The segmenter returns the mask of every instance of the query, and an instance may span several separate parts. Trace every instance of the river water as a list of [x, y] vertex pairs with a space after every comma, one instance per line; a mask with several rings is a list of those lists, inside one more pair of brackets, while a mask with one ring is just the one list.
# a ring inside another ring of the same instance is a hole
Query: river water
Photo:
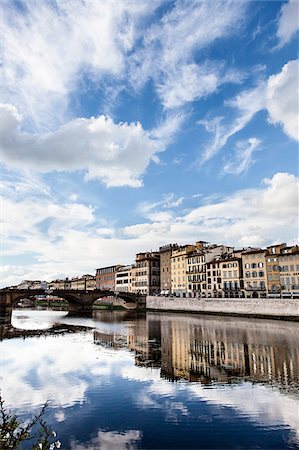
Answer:
[[1, 342], [1, 390], [6, 406], [14, 410], [24, 421], [48, 402], [44, 419], [55, 430], [64, 450], [129, 449], [230, 449], [235, 448], [292, 449], [299, 448], [299, 323], [192, 315], [148, 313], [140, 316], [133, 312], [105, 311], [94, 312], [94, 318], [68, 318], [66, 312], [26, 310], [14, 310], [12, 323], [16, 328], [37, 329], [47, 328], [58, 322], [92, 327], [87, 331], [61, 335], [6, 339]]

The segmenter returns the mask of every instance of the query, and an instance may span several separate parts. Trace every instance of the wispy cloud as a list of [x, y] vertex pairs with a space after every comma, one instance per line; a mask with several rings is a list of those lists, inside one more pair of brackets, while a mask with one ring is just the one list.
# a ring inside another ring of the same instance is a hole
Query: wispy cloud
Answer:
[[223, 168], [223, 172], [235, 175], [241, 175], [247, 172], [247, 171], [254, 163], [253, 155], [255, 151], [256, 151], [260, 148], [261, 142], [258, 138], [250, 138], [245, 141], [241, 141], [237, 142], [234, 155], [230, 155], [229, 160], [225, 163]]
[[3, 0], [0, 5], [2, 16], [0, 31], [2, 36], [0, 54], [1, 61], [0, 74], [1, 93], [2, 101], [14, 103], [26, 116], [27, 123], [34, 127], [49, 129], [64, 121], [68, 106], [69, 97], [83, 78], [97, 83], [108, 75], [120, 79], [125, 71], [126, 63], [125, 55], [132, 49], [139, 32], [139, 25], [143, 17], [150, 16], [157, 6], [159, 2], [120, 2], [116, 8], [114, 2], [84, 2], [80, 0], [69, 2], [37, 2], [33, 0], [26, 0], [21, 7], [16, 7], [15, 1]]
[[226, 144], [231, 137], [243, 129], [251, 120], [256, 113], [265, 107], [265, 84], [261, 82], [258, 86], [252, 89], [244, 91], [232, 99], [225, 102], [225, 105], [237, 111], [236, 117], [229, 123], [224, 123], [224, 117], [216, 117], [211, 120], [202, 120], [198, 122], [199, 125], [203, 125], [209, 133], [213, 133], [213, 139], [210, 144], [206, 145], [202, 156], [200, 162], [202, 164], [214, 157]]
[[178, 1], [169, 11], [164, 14], [160, 22], [156, 23], [146, 31], [141, 47], [132, 55], [130, 67], [130, 77], [131, 81], [137, 89], [143, 86], [148, 80], [152, 80], [163, 105], [168, 109], [182, 107], [187, 103], [216, 91], [221, 84], [230, 82], [241, 83], [245, 75], [235, 68], [227, 69], [222, 61], [212, 62], [204, 59], [198, 63], [194, 58], [195, 52], [208, 47], [218, 39], [227, 37], [233, 34], [241, 24], [247, 7], [244, 2], [216, 2]]

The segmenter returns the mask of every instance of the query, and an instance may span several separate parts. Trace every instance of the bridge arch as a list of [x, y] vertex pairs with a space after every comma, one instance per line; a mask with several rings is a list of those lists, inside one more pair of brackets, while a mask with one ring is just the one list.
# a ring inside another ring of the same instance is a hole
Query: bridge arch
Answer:
[[76, 290], [63, 290], [57, 289], [49, 291], [42, 289], [26, 289], [22, 290], [6, 288], [4, 289], [0, 289], [0, 323], [11, 323], [11, 318], [12, 310], [16, 303], [22, 299], [29, 298], [33, 298], [39, 295], [44, 295], [48, 294], [65, 299], [69, 305], [69, 313], [76, 315], [91, 315], [94, 302], [100, 298], [112, 296], [117, 299], [122, 299], [122, 304], [116, 300], [114, 300], [113, 304], [117, 304], [129, 309], [137, 309], [145, 306], [145, 296], [126, 292], [116, 292], [108, 290], [94, 290], [90, 291]]

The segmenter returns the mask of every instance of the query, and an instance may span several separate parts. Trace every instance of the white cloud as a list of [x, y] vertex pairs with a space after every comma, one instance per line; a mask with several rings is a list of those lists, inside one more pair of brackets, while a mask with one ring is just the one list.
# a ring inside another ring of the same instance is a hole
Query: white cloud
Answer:
[[257, 87], [242, 92], [234, 98], [226, 102], [226, 105], [236, 110], [238, 114], [235, 119], [228, 123], [223, 124], [223, 117], [216, 117], [211, 120], [202, 120], [197, 123], [204, 126], [207, 131], [214, 134], [212, 142], [210, 144], [205, 146], [204, 152], [200, 162], [202, 164], [209, 160], [219, 152], [226, 144], [231, 137], [240, 131], [249, 123], [256, 113], [265, 107], [265, 87], [264, 83], [260, 83]]
[[299, 139], [299, 60], [293, 60], [284, 65], [280, 73], [269, 77], [267, 89], [267, 108], [269, 113], [270, 121], [275, 124], [281, 124], [285, 133], [290, 137], [298, 141]]
[[[107, 372], [121, 372], [120, 361], [122, 370], [126, 367], [134, 364], [131, 355], [124, 351], [118, 353], [118, 359], [111, 357], [113, 352], [109, 350], [90, 345], [91, 334], [87, 333], [84, 338], [82, 335], [80, 341], [74, 340], [72, 336], [47, 337], [47, 365], [44, 364], [45, 347], [43, 342], [37, 339], [33, 339], [21, 346], [17, 346], [8, 343], [1, 351], [1, 390], [6, 402], [7, 407], [21, 408], [26, 402], [33, 410], [48, 402], [52, 407], [57, 408], [56, 419], [62, 422], [65, 418], [63, 412], [67, 413], [67, 408], [77, 403], [83, 403], [86, 397], [86, 393], [92, 384], [93, 377], [92, 373], [97, 372], [97, 383], [101, 383], [101, 378], [106, 379]], [[42, 387], [38, 390], [29, 380], [29, 374], [34, 370], [37, 382]], [[18, 327], [21, 323], [14, 312], [13, 324]], [[52, 321], [64, 320], [61, 317], [57, 318], [57, 312], [52, 312]], [[26, 328], [34, 323], [34, 318], [26, 322]], [[44, 317], [49, 321], [49, 313]], [[81, 375], [90, 373], [90, 377]], [[11, 356], [12, 350], [14, 354], [13, 360]], [[65, 345], [61, 345], [62, 338]], [[45, 324], [46, 328], [51, 324]]]
[[139, 430], [128, 430], [123, 432], [117, 431], [99, 431], [96, 437], [85, 443], [81, 444], [77, 441], [71, 441], [71, 450], [131, 450], [139, 448], [139, 444], [142, 438], [142, 432]]
[[144, 217], [149, 218], [152, 213], [156, 212], [157, 208], [160, 208], [168, 210], [171, 209], [181, 206], [183, 202], [186, 198], [182, 196], [180, 197], [171, 192], [169, 193], [165, 193], [160, 201], [154, 202], [144, 202], [140, 203], [137, 207], [137, 211]]
[[224, 38], [234, 33], [242, 22], [246, 8], [246, 4], [241, 2], [204, 2], [190, 1], [186, 2], [177, 2], [174, 7], [164, 14], [160, 22], [151, 26], [145, 33], [141, 48], [132, 55], [130, 68], [131, 80], [134, 87], [142, 87], [149, 79], [153, 81], [164, 107], [169, 108], [177, 108], [182, 106], [186, 103], [200, 98], [216, 91], [221, 84], [229, 82], [241, 83], [245, 75], [234, 69], [227, 70], [221, 62], [210, 64], [205, 61], [197, 64], [193, 56], [199, 50], [205, 48], [214, 43], [216, 39]]
[[282, 6], [278, 24], [277, 35], [279, 39], [280, 43], [279, 42], [279, 47], [281, 47], [289, 42], [299, 29], [299, 5], [298, 0], [291, 0]]
[[225, 243], [237, 246], [262, 246], [281, 241], [294, 242], [298, 239], [298, 180], [294, 175], [285, 173], [277, 173], [270, 179], [264, 179], [261, 188], [241, 190], [232, 195], [199, 207], [170, 221], [138, 224], [123, 228], [126, 235], [140, 240], [146, 236], [154, 242], [160, 241], [169, 242], [193, 242], [199, 239], [219, 243]]
[[139, 26], [142, 18], [151, 14], [157, 6], [158, 2], [137, 2], [132, 1], [120, 2], [116, 8], [114, 2], [84, 2], [80, 0], [69, 2], [39, 2], [28, 0], [18, 9], [13, 2], [3, 0], [0, 5], [2, 16], [0, 31], [2, 37], [0, 53], [1, 64], [0, 71], [1, 99], [5, 102], [14, 103], [34, 125], [48, 129], [64, 120], [70, 96], [79, 85], [83, 87], [85, 78], [97, 83], [108, 74], [116, 78], [123, 76], [126, 63], [126, 53], [132, 49], [139, 32]]
[[21, 118], [16, 109], [11, 105], [0, 105], [0, 153], [2, 161], [9, 166], [21, 170], [27, 169], [34, 172], [67, 171], [86, 170], [86, 179], [100, 179], [108, 186], [125, 186], [138, 187], [142, 185], [141, 177], [150, 162], [154, 158], [155, 153], [163, 149], [161, 142], [143, 129], [141, 123], [114, 123], [111, 118], [103, 116], [87, 119], [76, 119], [65, 124], [56, 131], [40, 135], [25, 133], [20, 130]]
[[[201, 240], [238, 246], [263, 246], [278, 242], [296, 243], [298, 236], [298, 181], [294, 174], [276, 173], [272, 178], [263, 180], [260, 187], [242, 190], [216, 199], [201, 197], [201, 206], [179, 213], [174, 214], [171, 208], [165, 208], [168, 202], [143, 205], [144, 222], [120, 228], [99, 226], [98, 216], [102, 213], [79, 203], [56, 203], [47, 197], [28, 197], [21, 200], [12, 193], [2, 203], [7, 214], [3, 215], [5, 234], [2, 238], [2, 258], [9, 257], [10, 262], [2, 266], [1, 285], [6, 286], [17, 284], [23, 279], [44, 279], [49, 281], [58, 277], [81, 275], [85, 273], [94, 273], [97, 267], [118, 263], [133, 263], [136, 253], [156, 249], [161, 245], [173, 242], [186, 243]], [[11, 262], [12, 258], [21, 256], [24, 264]]]
[[236, 175], [240, 175], [246, 173], [249, 168], [254, 164], [253, 155], [255, 151], [259, 149], [261, 142], [258, 138], [250, 138], [246, 141], [237, 142], [234, 156], [230, 156], [230, 160], [225, 163], [223, 169], [224, 173], [228, 173]]
[[[274, 426], [285, 425], [292, 428], [298, 437], [299, 436], [298, 417], [298, 409], [297, 400], [288, 395], [282, 395], [278, 390], [257, 384], [253, 386], [251, 383], [242, 383], [241, 385], [229, 386], [225, 386], [221, 389], [205, 389], [199, 385], [189, 385], [188, 390], [191, 395], [208, 402], [208, 404], [223, 406], [227, 406], [232, 408], [239, 413], [261, 424]], [[271, 408], [268, 407], [271, 403]]]

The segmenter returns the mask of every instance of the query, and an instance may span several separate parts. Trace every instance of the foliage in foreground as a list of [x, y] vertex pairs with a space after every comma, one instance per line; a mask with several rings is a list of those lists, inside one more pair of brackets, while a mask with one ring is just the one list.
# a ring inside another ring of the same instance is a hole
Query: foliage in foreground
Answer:
[[56, 440], [56, 433], [48, 426], [43, 418], [44, 413], [47, 406], [47, 402], [42, 408], [40, 412], [36, 414], [28, 421], [22, 423], [15, 414], [5, 408], [4, 401], [0, 394], [0, 446], [1, 450], [18, 450], [23, 448], [22, 443], [28, 442], [26, 447], [32, 450], [53, 450], [61, 447], [60, 441]]

